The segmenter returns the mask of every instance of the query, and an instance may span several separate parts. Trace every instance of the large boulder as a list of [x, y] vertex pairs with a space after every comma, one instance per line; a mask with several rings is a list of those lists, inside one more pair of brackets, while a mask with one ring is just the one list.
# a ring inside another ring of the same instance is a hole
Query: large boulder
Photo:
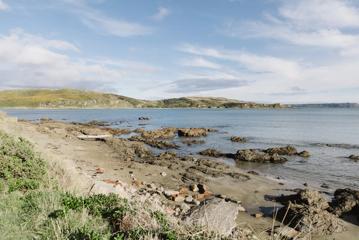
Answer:
[[218, 234], [224, 236], [230, 236], [237, 226], [236, 221], [239, 209], [239, 205], [234, 203], [228, 202], [222, 199], [216, 198], [204, 202], [199, 206], [192, 209], [189, 215], [185, 216], [184, 222], [193, 227], [194, 226], [198, 226], [204, 228], [209, 231], [214, 232]]
[[285, 162], [288, 160], [284, 157], [280, 156], [276, 153], [272, 154], [256, 149], [243, 149], [245, 150], [240, 150], [234, 155], [234, 159], [238, 161], [257, 162], [266, 163], [264, 162], [276, 163], [280, 163]]
[[297, 149], [294, 147], [289, 145], [285, 147], [283, 147], [269, 148], [263, 151], [265, 152], [272, 155], [274, 154], [283, 155], [289, 155], [287, 156], [297, 155], [298, 153]]
[[314, 235], [329, 235], [337, 232], [341, 232], [345, 230], [342, 220], [333, 214], [329, 212], [329, 205], [325, 198], [317, 191], [305, 189], [306, 190], [300, 190], [297, 194], [277, 197], [276, 200], [285, 206], [279, 210], [277, 217], [279, 221], [282, 221], [290, 226], [303, 233]]
[[229, 139], [233, 142], [238, 142], [242, 143], [246, 142], [246, 139], [242, 137], [238, 136], [233, 136]]
[[348, 189], [337, 189], [334, 193], [334, 197], [332, 202], [331, 205], [331, 211], [338, 216], [341, 216], [345, 214], [351, 214], [356, 216], [359, 221], [359, 192], [358, 190]]
[[166, 139], [175, 137], [176, 132], [176, 128], [160, 128], [162, 129], [158, 129], [150, 131], [143, 131], [141, 132], [141, 136], [142, 138], [157, 139]]
[[221, 152], [215, 149], [214, 149], [208, 148], [210, 149], [206, 149], [198, 153], [201, 155], [206, 156], [219, 158], [217, 157], [224, 157], [222, 156], [226, 155]]
[[210, 130], [206, 128], [180, 128], [182, 129], [178, 129], [178, 136], [183, 137], [198, 137], [207, 136], [207, 135]]

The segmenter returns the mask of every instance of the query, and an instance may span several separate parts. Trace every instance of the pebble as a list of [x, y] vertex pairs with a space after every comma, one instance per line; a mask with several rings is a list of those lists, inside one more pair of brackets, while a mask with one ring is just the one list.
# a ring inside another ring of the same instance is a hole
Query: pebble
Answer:
[[190, 190], [194, 192], [198, 192], [199, 190], [196, 184], [194, 184], [190, 186]]
[[188, 196], [185, 198], [185, 202], [188, 203], [192, 203], [194, 199], [193, 198], [192, 196]]
[[180, 192], [171, 190], [167, 190], [163, 192], [166, 197], [169, 198], [179, 195], [179, 193]]
[[176, 195], [178, 196], [174, 196], [173, 199], [172, 197], [173, 201], [178, 202], [183, 202], [185, 199], [185, 197], [180, 195]]
[[242, 212], [246, 212], [246, 209], [241, 205], [239, 205], [238, 208], [239, 211]]
[[255, 213], [253, 216], [256, 218], [262, 218], [263, 217], [263, 213]]
[[205, 185], [203, 184], [199, 184], [197, 185], [198, 189], [198, 192], [202, 194], [203, 193], [205, 193], [208, 189], [209, 188]]
[[168, 175], [167, 174], [166, 172], [161, 172], [160, 175], [164, 177]]

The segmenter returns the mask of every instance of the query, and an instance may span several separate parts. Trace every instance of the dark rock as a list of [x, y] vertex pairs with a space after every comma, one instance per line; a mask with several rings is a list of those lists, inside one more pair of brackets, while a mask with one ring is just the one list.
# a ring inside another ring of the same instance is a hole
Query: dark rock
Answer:
[[208, 149], [204, 150], [198, 153], [201, 155], [206, 156], [219, 158], [217, 157], [224, 157], [222, 156], [226, 155], [221, 152], [215, 149]]
[[154, 139], [167, 139], [175, 137], [176, 129], [177, 128], [160, 128], [162, 129], [158, 129], [151, 131], [144, 131], [141, 133], [141, 137], [145, 138]]
[[246, 142], [246, 139], [242, 137], [237, 136], [233, 136], [229, 139], [233, 142], [242, 142], [240, 143]]
[[274, 154], [283, 155], [289, 155], [287, 156], [297, 155], [298, 153], [295, 147], [289, 145], [285, 147], [282, 147], [270, 148], [263, 151], [265, 152], [272, 155]]
[[334, 197], [332, 203], [330, 204], [331, 206], [331, 211], [338, 216], [343, 216], [343, 214], [351, 214], [357, 217], [358, 221], [359, 219], [359, 192], [358, 190], [348, 189], [337, 189], [334, 193]]
[[204, 128], [180, 128], [182, 129], [178, 129], [178, 136], [183, 137], [198, 137], [207, 136], [208, 132], [208, 129]]
[[305, 158], [306, 158], [310, 157], [310, 153], [307, 151], [303, 151], [299, 153], [298, 152], [298, 156]]
[[138, 120], [143, 121], [147, 121], [151, 119], [148, 117], [139, 117]]
[[350, 155], [348, 158], [355, 161], [359, 161], [359, 155]]
[[267, 153], [267, 152], [255, 149], [247, 149], [243, 150], [239, 150], [234, 156], [234, 159], [238, 161], [257, 162], [266, 163], [264, 162], [278, 163], [282, 163], [287, 161], [288, 160], [284, 157], [280, 156], [276, 153]]

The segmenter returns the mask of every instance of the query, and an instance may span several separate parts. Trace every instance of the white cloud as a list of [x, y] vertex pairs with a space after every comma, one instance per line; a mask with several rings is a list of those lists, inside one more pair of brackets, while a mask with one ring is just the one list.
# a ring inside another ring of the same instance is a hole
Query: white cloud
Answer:
[[128, 37], [144, 35], [150, 34], [153, 30], [151, 28], [138, 23], [117, 19], [107, 16], [91, 7], [83, 0], [62, 0], [66, 3], [71, 4], [71, 11], [75, 12], [80, 18], [83, 23], [90, 28], [100, 33], [122, 37]]
[[279, 8], [277, 17], [267, 14], [265, 16], [265, 21], [233, 22], [227, 23], [225, 28], [222, 32], [229, 36], [277, 39], [294, 45], [318, 47], [323, 48], [333, 48], [344, 54], [359, 45], [359, 35], [351, 30], [359, 28], [359, 9], [351, 1], [341, 0], [299, 0], [297, 1], [283, 1]]
[[[137, 62], [123, 61], [122, 67], [114, 64], [122, 61], [108, 59], [108, 62], [94, 61], [92, 59], [78, 58], [65, 54], [64, 50], [75, 50], [74, 54], [79, 50], [70, 43], [60, 40], [50, 40], [37, 36], [26, 33], [20, 30], [16, 30], [7, 35], [0, 36], [0, 73], [1, 77], [0, 84], [0, 88], [48, 87], [53, 88], [71, 87], [93, 89], [98, 90], [115, 89], [126, 81], [126, 78], [136, 76], [137, 72], [144, 73], [143, 65], [138, 64], [135, 69], [127, 68], [127, 66], [135, 66]], [[132, 86], [127, 85], [129, 89]]]
[[359, 10], [353, 3], [353, 1], [341, 0], [300, 0], [296, 1], [284, 1], [284, 3], [279, 9], [280, 15], [294, 23], [298, 26], [306, 29], [309, 28], [317, 28], [354, 27], [359, 27]]
[[4, 11], [9, 9], [9, 6], [2, 0], [0, 0], [0, 11]]
[[222, 67], [218, 64], [213, 62], [206, 59], [202, 57], [193, 57], [195, 58], [185, 59], [181, 61], [181, 65], [189, 67], [210, 68], [208, 69], [219, 69]]
[[[326, 64], [314, 64], [309, 61], [304, 62], [270, 56], [266, 56], [234, 50], [223, 49], [207, 48], [187, 44], [180, 47], [179, 50], [194, 56], [206, 57], [215, 59], [221, 62], [221, 66], [225, 66], [219, 71], [203, 71], [184, 74], [180, 79], [184, 79], [186, 84], [190, 84], [189, 80], [193, 79], [192, 88], [204, 86], [196, 84], [196, 80], [203, 79], [209, 85], [213, 79], [215, 86], [218, 86], [217, 90], [211, 88], [210, 93], [208, 88], [206, 94], [231, 97], [246, 100], [286, 102], [299, 102], [303, 101], [307, 102], [311, 97], [316, 100], [322, 96], [323, 100], [328, 98], [330, 92], [332, 97], [331, 101], [355, 101], [359, 101], [358, 95], [343, 96], [336, 93], [339, 89], [352, 89], [359, 88], [359, 84], [356, 77], [359, 73], [358, 63], [359, 58], [341, 59], [339, 58]], [[225, 80], [233, 80], [237, 81], [238, 86], [232, 81]], [[223, 86], [219, 87], [222, 80]]]
[[253, 72], [264, 73], [273, 73], [290, 78], [294, 79], [298, 77], [300, 73], [299, 66], [295, 61], [268, 56], [264, 56], [238, 51], [219, 50], [214, 48], [208, 48], [198, 47], [191, 45], [186, 44], [179, 48], [179, 50], [195, 55], [204, 56], [215, 58], [223, 60], [232, 61], [236, 62], [240, 64], [248, 70]]
[[160, 7], [157, 9], [157, 13], [151, 17], [155, 20], [158, 21], [164, 20], [163, 19], [170, 15], [170, 13], [171, 13], [169, 9], [164, 7]]

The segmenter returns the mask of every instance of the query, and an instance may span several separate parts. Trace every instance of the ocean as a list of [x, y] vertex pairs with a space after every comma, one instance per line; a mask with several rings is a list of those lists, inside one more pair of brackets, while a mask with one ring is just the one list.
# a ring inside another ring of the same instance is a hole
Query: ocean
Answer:
[[[181, 154], [191, 154], [196, 155], [199, 151], [209, 148], [214, 148], [223, 152], [233, 153], [240, 149], [253, 148], [264, 148], [293, 145], [300, 151], [305, 150], [310, 151], [311, 157], [307, 159], [299, 157], [290, 157], [288, 162], [280, 164], [270, 164], [236, 163], [229, 159], [221, 159], [233, 167], [237, 167], [247, 170], [255, 170], [271, 178], [278, 178], [291, 184], [300, 186], [304, 183], [320, 188], [323, 183], [327, 184], [332, 189], [347, 187], [359, 189], [359, 163], [347, 158], [350, 154], [359, 155], [359, 108], [294, 108], [292, 109], [250, 109], [246, 110], [238, 109], [112, 109], [68, 110], [8, 109], [3, 109], [7, 114], [23, 119], [36, 121], [41, 118], [48, 118], [65, 121], [86, 122], [93, 120], [112, 122], [113, 127], [135, 129], [141, 127], [148, 129], [154, 129], [162, 127], [197, 127], [216, 128], [218, 132], [211, 133], [203, 139], [206, 144], [188, 146], [181, 143], [179, 139], [174, 140], [181, 146], [177, 151]], [[240, 136], [248, 139], [247, 143], [233, 143], [229, 140], [231, 136]], [[150, 121], [141, 121], [137, 119], [141, 117], [149, 117]]]

